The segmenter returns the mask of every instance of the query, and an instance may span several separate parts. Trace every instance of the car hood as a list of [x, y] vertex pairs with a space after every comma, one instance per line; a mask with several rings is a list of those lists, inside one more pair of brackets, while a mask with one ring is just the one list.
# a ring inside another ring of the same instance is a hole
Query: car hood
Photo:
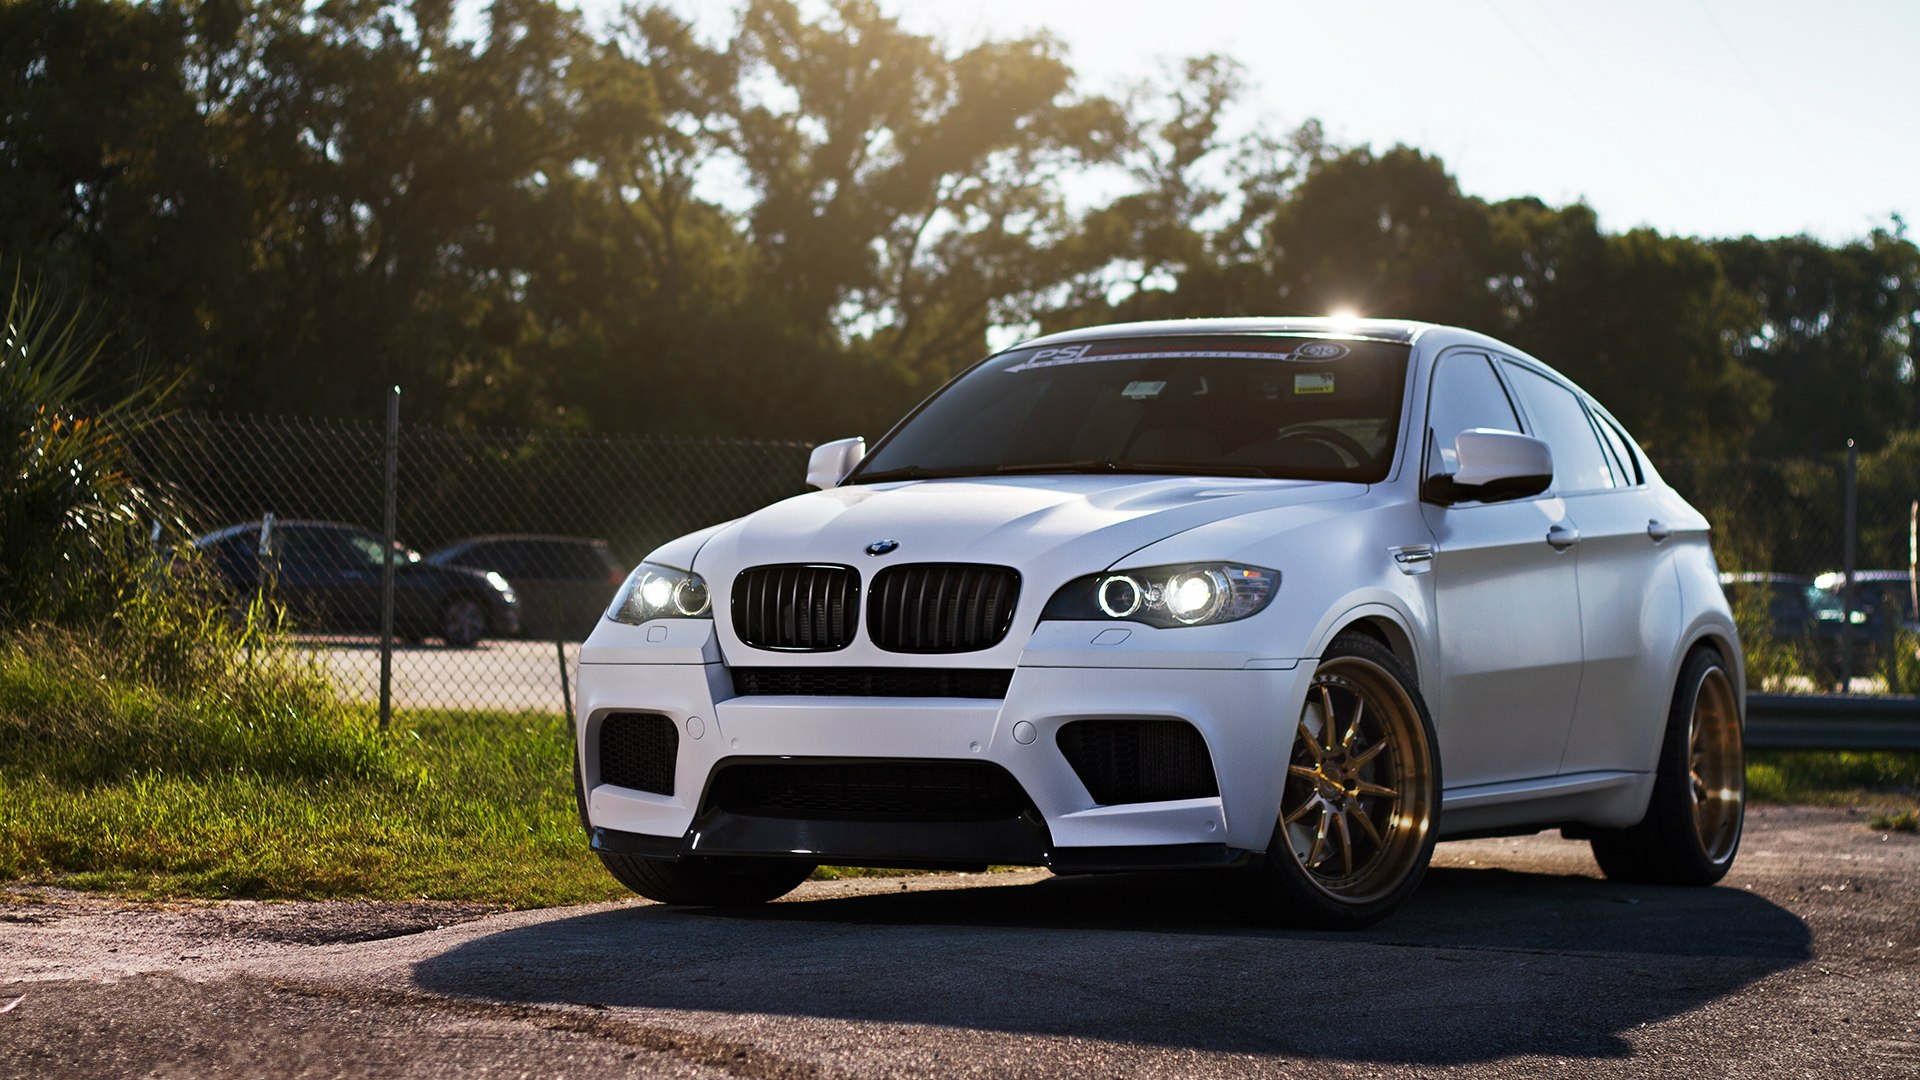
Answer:
[[[1194, 528], [1245, 514], [1362, 495], [1367, 485], [1329, 482], [1172, 477], [1052, 475], [938, 480], [840, 487], [787, 499], [711, 532], [692, 563], [722, 595], [740, 569], [772, 563], [824, 563], [854, 566], [865, 577], [889, 564], [932, 562], [983, 563], [1012, 566], [1033, 582], [1059, 581], [1105, 569], [1140, 548]], [[897, 545], [882, 555], [868, 555], [869, 546], [889, 541]], [[675, 545], [655, 555], [671, 562]]]

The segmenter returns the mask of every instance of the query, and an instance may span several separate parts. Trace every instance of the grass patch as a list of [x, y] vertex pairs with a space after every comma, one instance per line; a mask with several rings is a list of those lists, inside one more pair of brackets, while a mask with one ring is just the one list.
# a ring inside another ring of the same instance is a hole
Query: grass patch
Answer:
[[1869, 820], [1869, 827], [1876, 830], [1912, 833], [1920, 833], [1920, 808], [1911, 808], [1897, 813], [1885, 813], [1877, 815]]
[[364, 711], [342, 707], [318, 672], [268, 652], [226, 677], [166, 688], [131, 676], [82, 640], [37, 632], [0, 645], [0, 878], [50, 882], [140, 896], [287, 898], [345, 897], [466, 899], [529, 906], [607, 899], [623, 893], [585, 847], [572, 800], [567, 726], [558, 714], [402, 712], [391, 732], [379, 732]]
[[1920, 752], [1857, 752], [1777, 750], [1752, 750], [1747, 755], [1748, 798], [1760, 802], [1834, 806], [1847, 805], [1895, 805], [1909, 801], [1920, 792]]
[[398, 715], [394, 731], [380, 740], [382, 770], [376, 774], [293, 777], [253, 771], [198, 775], [149, 772], [78, 785], [0, 770], [0, 877], [55, 880], [64, 885], [148, 897], [465, 899], [525, 907], [601, 900], [625, 895], [585, 847], [572, 800], [565, 722], [557, 715], [504, 713], [418, 713]]

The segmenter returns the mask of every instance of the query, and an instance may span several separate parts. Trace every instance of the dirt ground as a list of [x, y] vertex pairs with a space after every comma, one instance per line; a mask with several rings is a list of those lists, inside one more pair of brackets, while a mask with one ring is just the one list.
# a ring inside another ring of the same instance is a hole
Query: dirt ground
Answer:
[[461, 904], [296, 903], [138, 904], [20, 885], [0, 891], [0, 1077], [127, 1076], [1278, 1076], [1920, 1076], [1920, 837], [1875, 832], [1847, 811], [1767, 807], [1753, 810], [1740, 860], [1724, 885], [1699, 891], [1602, 882], [1584, 846], [1552, 836], [1445, 844], [1414, 902], [1378, 928], [1351, 935], [1244, 927], [1218, 905], [1210, 879], [1130, 875], [1060, 880], [1041, 872], [813, 882], [780, 903], [745, 913], [669, 909], [640, 901], [515, 913]]

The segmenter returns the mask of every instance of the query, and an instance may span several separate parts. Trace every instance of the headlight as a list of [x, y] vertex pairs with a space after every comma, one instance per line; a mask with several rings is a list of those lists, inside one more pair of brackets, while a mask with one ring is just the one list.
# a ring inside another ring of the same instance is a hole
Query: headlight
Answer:
[[1042, 619], [1140, 622], [1160, 628], [1221, 623], [1246, 618], [1263, 609], [1272, 599], [1281, 577], [1276, 571], [1233, 564], [1190, 564], [1111, 571], [1077, 579], [1060, 588], [1043, 610]]
[[489, 584], [509, 604], [515, 600], [515, 594], [509, 582], [496, 571], [486, 571], [485, 578]]
[[637, 625], [656, 618], [703, 618], [711, 615], [711, 597], [705, 581], [699, 574], [644, 562], [629, 575], [615, 597], [607, 613], [608, 618], [618, 622]]

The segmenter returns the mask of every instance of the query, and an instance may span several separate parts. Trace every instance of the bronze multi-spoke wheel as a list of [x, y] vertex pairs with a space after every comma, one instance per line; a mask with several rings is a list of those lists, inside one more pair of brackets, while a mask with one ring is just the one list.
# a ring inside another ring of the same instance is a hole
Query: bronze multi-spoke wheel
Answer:
[[1263, 864], [1248, 873], [1256, 899], [1274, 916], [1314, 926], [1344, 928], [1363, 926], [1385, 916], [1415, 889], [1432, 853], [1438, 805], [1439, 774], [1430, 719], [1409, 674], [1382, 644], [1364, 635], [1342, 634], [1323, 656], [1298, 719], [1275, 834]]
[[1744, 818], [1744, 751], [1738, 697], [1723, 659], [1716, 650], [1702, 647], [1690, 655], [1676, 687], [1649, 806], [1643, 821], [1631, 828], [1597, 831], [1591, 839], [1595, 857], [1609, 878], [1648, 883], [1706, 885], [1720, 880], [1730, 867], [1738, 847]]

